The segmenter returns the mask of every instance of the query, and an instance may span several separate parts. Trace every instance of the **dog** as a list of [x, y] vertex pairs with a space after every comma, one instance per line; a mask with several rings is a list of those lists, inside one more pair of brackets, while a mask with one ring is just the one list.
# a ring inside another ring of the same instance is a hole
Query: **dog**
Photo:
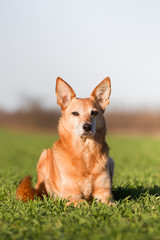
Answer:
[[19, 185], [16, 193], [17, 199], [21, 199], [22, 201], [33, 200], [35, 196], [43, 198], [43, 194], [57, 196], [68, 201], [66, 205], [73, 203], [74, 207], [82, 203], [89, 202], [94, 199], [97, 199], [104, 203], [109, 205], [113, 203], [112, 193], [111, 189], [114, 172], [114, 163], [113, 159], [109, 157], [109, 147], [105, 141], [106, 131], [106, 125], [103, 113], [109, 102], [111, 91], [111, 84], [109, 76], [106, 78], [94, 89], [89, 98], [77, 98], [75, 93], [69, 84], [59, 77], [58, 76], [56, 83], [57, 104], [61, 106], [62, 115], [59, 121], [58, 129], [59, 135], [59, 139], [54, 144], [52, 148], [43, 151], [37, 165], [37, 173], [38, 179], [35, 188], [32, 187], [30, 176], [25, 177]]

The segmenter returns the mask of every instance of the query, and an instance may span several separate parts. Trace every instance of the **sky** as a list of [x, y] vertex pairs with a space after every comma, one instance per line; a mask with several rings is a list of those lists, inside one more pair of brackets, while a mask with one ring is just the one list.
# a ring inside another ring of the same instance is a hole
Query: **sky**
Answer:
[[109, 0], [17, 0], [0, 0], [0, 108], [9, 111], [14, 111], [24, 106], [25, 101], [29, 99], [40, 101], [41, 105], [46, 108], [52, 108], [56, 107], [55, 85], [57, 76], [59, 76], [71, 85], [78, 97], [88, 97], [96, 86], [107, 76], [111, 77], [112, 91], [109, 109], [148, 109], [160, 108], [160, 0]]

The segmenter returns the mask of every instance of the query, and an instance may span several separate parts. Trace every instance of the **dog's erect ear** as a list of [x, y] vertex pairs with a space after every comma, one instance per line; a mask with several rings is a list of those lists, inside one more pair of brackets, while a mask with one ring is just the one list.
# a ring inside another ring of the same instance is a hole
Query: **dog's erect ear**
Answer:
[[57, 104], [61, 106], [62, 109], [64, 109], [68, 106], [70, 102], [73, 97], [76, 97], [75, 93], [71, 87], [62, 79], [59, 77], [58, 76], [56, 83], [56, 90], [57, 100]]
[[109, 103], [109, 99], [111, 92], [111, 85], [110, 78], [108, 77], [106, 77], [93, 91], [91, 95], [91, 97], [93, 97], [95, 101], [99, 104], [103, 111], [104, 111], [106, 107]]

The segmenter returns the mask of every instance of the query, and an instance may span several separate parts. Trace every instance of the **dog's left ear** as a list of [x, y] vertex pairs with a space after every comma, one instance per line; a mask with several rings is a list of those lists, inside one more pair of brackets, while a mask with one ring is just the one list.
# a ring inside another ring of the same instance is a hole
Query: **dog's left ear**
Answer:
[[57, 100], [57, 104], [61, 106], [62, 110], [64, 110], [69, 104], [73, 97], [76, 97], [76, 94], [75, 93], [69, 84], [67, 84], [64, 80], [59, 77], [58, 76], [56, 83], [56, 90]]
[[110, 78], [108, 77], [106, 77], [93, 91], [91, 95], [91, 97], [93, 97], [95, 101], [99, 104], [103, 111], [104, 111], [106, 107], [109, 103], [110, 102], [109, 99], [111, 92], [111, 85]]

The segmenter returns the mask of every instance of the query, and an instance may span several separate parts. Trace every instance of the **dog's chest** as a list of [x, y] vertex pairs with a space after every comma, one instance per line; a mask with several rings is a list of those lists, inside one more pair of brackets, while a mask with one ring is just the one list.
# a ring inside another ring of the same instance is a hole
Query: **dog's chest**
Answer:
[[[72, 157], [70, 161], [70, 157], [66, 158], [67, 160], [65, 165], [61, 160], [57, 161], [60, 171], [61, 187], [60, 185], [61, 193], [61, 194], [65, 196], [66, 197], [73, 196], [76, 198], [83, 198], [87, 200], [91, 200], [93, 196], [94, 189], [98, 185], [103, 188], [104, 186], [105, 179], [107, 179], [108, 174], [107, 176], [106, 166], [108, 158], [107, 155], [103, 154], [97, 154], [96, 152], [90, 151], [83, 151], [81, 155], [77, 157], [72, 155]], [[63, 160], [64, 158], [65, 160], [65, 154], [64, 156]]]
[[79, 176], [79, 184], [78, 184], [80, 188], [82, 196], [82, 198], [85, 198], [87, 200], [92, 199], [94, 189], [99, 185], [103, 188], [103, 185], [105, 185], [105, 182], [108, 177], [107, 173], [106, 168], [105, 168], [98, 163], [96, 163], [92, 169], [86, 169], [86, 173]]

